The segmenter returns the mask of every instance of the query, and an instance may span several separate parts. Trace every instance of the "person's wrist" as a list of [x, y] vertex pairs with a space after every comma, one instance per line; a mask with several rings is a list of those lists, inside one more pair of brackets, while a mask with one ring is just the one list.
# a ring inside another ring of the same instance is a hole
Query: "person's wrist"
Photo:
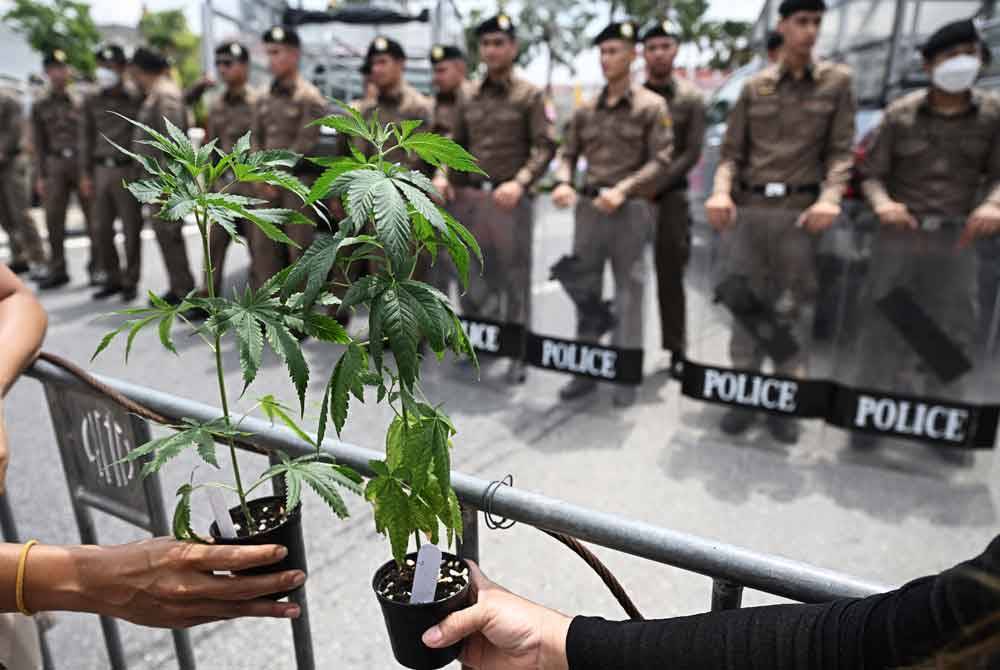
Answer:
[[557, 612], [550, 612], [542, 632], [542, 645], [539, 656], [539, 670], [568, 670], [568, 663], [566, 643], [571, 622], [571, 618]]
[[64, 611], [97, 611], [88, 606], [91, 599], [87, 594], [88, 580], [86, 575], [89, 553], [97, 547], [79, 546], [56, 546], [40, 544], [31, 548], [26, 561], [24, 592], [26, 606], [34, 612], [63, 610]]

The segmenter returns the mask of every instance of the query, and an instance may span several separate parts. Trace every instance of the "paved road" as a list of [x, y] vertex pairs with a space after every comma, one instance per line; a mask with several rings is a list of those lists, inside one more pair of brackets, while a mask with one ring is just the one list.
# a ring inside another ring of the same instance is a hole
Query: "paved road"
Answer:
[[[998, 473], [992, 453], [980, 453], [965, 467], [946, 465], [920, 446], [897, 446], [861, 460], [848, 454], [842, 432], [818, 424], [810, 425], [797, 447], [779, 447], [758, 429], [739, 440], [727, 440], [713, 427], [719, 410], [680, 399], [676, 385], [656, 371], [661, 359], [655, 353], [647, 359], [649, 375], [636, 405], [624, 412], [612, 409], [608, 390], [580, 404], [560, 405], [555, 392], [565, 379], [554, 373], [533, 372], [529, 385], [512, 390], [502, 384], [503, 365], [486, 366], [481, 382], [449, 363], [427, 368], [428, 397], [445, 402], [459, 430], [454, 456], [456, 469], [490, 480], [512, 473], [518, 486], [589, 507], [891, 583], [943, 568], [980, 551], [997, 531]], [[349, 501], [354, 516], [344, 523], [331, 518], [315, 499], [308, 500], [304, 516], [311, 573], [309, 587], [315, 648], [319, 668], [393, 668], [393, 663], [370, 582], [373, 571], [388, 555], [387, 543], [374, 533], [370, 513], [360, 500]], [[25, 379], [12, 391], [7, 408], [13, 454], [9, 493], [23, 534], [47, 542], [74, 542], [77, 537], [40, 384]], [[521, 525], [505, 532], [482, 530], [482, 558], [486, 573], [513, 589], [561, 610], [623, 618], [616, 604], [580, 560], [536, 530]], [[214, 404], [210, 356], [195, 338], [180, 337], [181, 358], [162, 355], [154, 337], [140, 337], [127, 368], [118, 347], [102, 356], [90, 369]], [[194, 633], [200, 666], [224, 669], [291, 668], [291, 636], [282, 622], [235, 622], [199, 628]], [[604, 550], [599, 551], [648, 617], [696, 613], [708, 607], [710, 580]], [[80, 282], [86, 250], [78, 247], [69, 254], [74, 285], [43, 298], [52, 318], [46, 349], [85, 363], [106, 327], [94, 318], [107, 306], [94, 306]], [[537, 233], [535, 330], [569, 336], [572, 310], [562, 291], [546, 282], [548, 265], [569, 248], [571, 220], [541, 202]], [[86, 670], [108, 667], [96, 617], [61, 613], [49, 637], [60, 669]], [[124, 625], [123, 631], [132, 668], [173, 668], [169, 634]], [[390, 415], [385, 407], [355, 407], [344, 439], [377, 449]], [[255, 390], [292, 399], [292, 387], [276, 361], [268, 360]], [[163, 290], [164, 272], [155, 241], [146, 240], [143, 287]], [[306, 343], [316, 393], [339, 352]], [[170, 492], [189, 476], [194, 460], [183, 457], [166, 469], [163, 490]], [[133, 540], [137, 533], [103, 516], [97, 528], [107, 542]], [[246, 253], [235, 250], [226, 280], [236, 285], [246, 280]], [[238, 358], [230, 347], [225, 354], [231, 385], [239, 383]], [[695, 334], [693, 345], [711, 348], [712, 333]], [[775, 602], [770, 597], [748, 592], [748, 604]], [[704, 299], [695, 292], [692, 315], [705, 311]], [[245, 457], [245, 469], [262, 469], [261, 458]], [[650, 320], [649, 351], [655, 351], [657, 328]], [[188, 238], [192, 257], [201, 258], [193, 238]], [[207, 526], [207, 514], [200, 513], [195, 523]], [[198, 478], [212, 474], [201, 467]]]

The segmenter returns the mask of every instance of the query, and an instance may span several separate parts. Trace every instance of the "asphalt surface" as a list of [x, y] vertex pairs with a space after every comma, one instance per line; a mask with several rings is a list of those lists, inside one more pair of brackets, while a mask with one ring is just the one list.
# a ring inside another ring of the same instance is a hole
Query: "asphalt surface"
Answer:
[[[653, 291], [648, 291], [647, 376], [636, 405], [624, 411], [612, 407], [610, 388], [578, 403], [561, 404], [556, 394], [564, 376], [532, 370], [528, 385], [511, 389], [503, 383], [504, 363], [485, 366], [479, 382], [466, 369], [448, 362], [428, 365], [424, 376], [429, 398], [443, 402], [459, 430], [453, 455], [455, 469], [490, 480], [513, 474], [517, 486], [591, 508], [893, 584], [942, 569], [979, 553], [996, 533], [1000, 475], [992, 452], [980, 452], [964, 465], [946, 463], [921, 445], [896, 444], [863, 457], [850, 453], [843, 432], [811, 421], [795, 447], [774, 444], [761, 424], [739, 439], [726, 438], [715, 426], [721, 410], [681, 399], [677, 386], [660, 370], [666, 359], [658, 350]], [[370, 582], [376, 568], [389, 557], [388, 543], [376, 533], [364, 501], [350, 498], [351, 520], [338, 522], [316, 498], [308, 498], [303, 513], [310, 567], [308, 590], [318, 668], [396, 668]], [[196, 338], [179, 335], [180, 358], [162, 352], [154, 334], [139, 337], [127, 367], [119, 344], [89, 365], [90, 356], [107, 326], [95, 317], [120, 304], [92, 302], [84, 282], [85, 245], [80, 239], [69, 253], [73, 285], [42, 297], [51, 319], [46, 349], [82, 363], [88, 369], [217, 405], [210, 354]], [[44, 396], [38, 382], [25, 378], [13, 389], [5, 408], [13, 445], [8, 489], [21, 534], [54, 544], [79, 541]], [[625, 618], [610, 595], [580, 559], [538, 531], [521, 525], [506, 531], [481, 531], [482, 565], [487, 574], [510, 589], [565, 612]], [[201, 627], [193, 632], [199, 666], [221, 669], [294, 668], [289, 625], [279, 621], [238, 621]], [[608, 551], [598, 550], [648, 618], [703, 612], [709, 605], [711, 582], [706, 578]], [[548, 282], [548, 266], [570, 248], [572, 219], [543, 200], [537, 206], [534, 330], [553, 335], [571, 336], [574, 311], [560, 288]], [[58, 668], [85, 670], [108, 667], [99, 625], [92, 615], [60, 613], [48, 637]], [[121, 625], [131, 668], [176, 668], [169, 633]], [[385, 407], [354, 405], [344, 440], [378, 449], [392, 412]], [[712, 352], [722, 346], [718, 322], [700, 323], [708, 301], [692, 277], [692, 351]], [[277, 360], [266, 359], [252, 397], [271, 393], [291, 401], [294, 390]], [[314, 399], [340, 351], [307, 341]], [[155, 240], [145, 240], [142, 289], [165, 290], [165, 275]], [[97, 529], [103, 542], [126, 542], [143, 534], [97, 513]], [[189, 477], [195, 460], [183, 455], [163, 471], [163, 491], [170, 493]], [[235, 248], [228, 263], [227, 284], [240, 286], [246, 279], [246, 251]], [[231, 346], [224, 351], [231, 389], [239, 383], [238, 357]], [[244, 456], [244, 471], [259, 472], [265, 465], [260, 457]], [[777, 602], [773, 597], [748, 591], [745, 604]], [[195, 526], [208, 528], [207, 503], [195, 511]], [[195, 237], [188, 237], [191, 260], [201, 260]], [[319, 404], [309, 406], [306, 425], [314, 425]], [[195, 476], [204, 481], [216, 474], [201, 466]]]

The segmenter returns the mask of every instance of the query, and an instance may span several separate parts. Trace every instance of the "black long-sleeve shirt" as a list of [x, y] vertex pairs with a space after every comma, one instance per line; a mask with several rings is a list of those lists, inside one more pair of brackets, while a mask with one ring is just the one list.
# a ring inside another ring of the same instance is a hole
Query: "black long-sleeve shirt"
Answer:
[[988, 585], [985, 580], [1000, 581], [1000, 535], [981, 556], [935, 576], [919, 578], [894, 591], [861, 599], [844, 599], [824, 604], [757, 607], [655, 621], [612, 622], [597, 618], [577, 617], [571, 623], [566, 644], [570, 670], [712, 670], [807, 669], [811, 670], [896, 668], [925, 659], [968, 634], [973, 626], [992, 617], [993, 635], [1000, 634], [1000, 584]]

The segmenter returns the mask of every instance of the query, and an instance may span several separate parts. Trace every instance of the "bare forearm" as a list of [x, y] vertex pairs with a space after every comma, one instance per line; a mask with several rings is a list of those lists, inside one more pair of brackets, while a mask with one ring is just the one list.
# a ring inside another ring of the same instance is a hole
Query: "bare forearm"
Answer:
[[[23, 589], [25, 605], [31, 612], [60, 610], [75, 611], [96, 611], [85, 606], [87, 599], [82, 586], [81, 571], [88, 554], [98, 551], [98, 547], [64, 547], [44, 545], [36, 545], [30, 549], [25, 566]], [[17, 565], [23, 545], [3, 543], [0, 547], [0, 611], [7, 612], [17, 611], [15, 591]]]
[[5, 298], [0, 298], [0, 342], [4, 343], [4, 350], [0, 358], [0, 396], [5, 396], [19, 375], [32, 361], [40, 349], [47, 327], [47, 317], [42, 307], [34, 297], [25, 288], [20, 288]]

